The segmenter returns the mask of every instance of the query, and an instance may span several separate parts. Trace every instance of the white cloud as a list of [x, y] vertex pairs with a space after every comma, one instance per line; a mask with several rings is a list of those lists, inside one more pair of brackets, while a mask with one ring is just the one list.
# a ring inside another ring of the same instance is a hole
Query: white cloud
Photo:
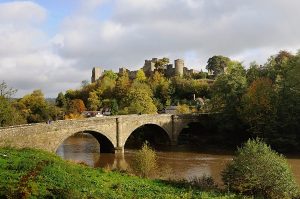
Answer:
[[48, 22], [46, 9], [36, 3], [25, 1], [18, 1], [7, 3], [0, 3], [0, 80], [4, 79], [13, 87], [20, 88], [19, 96], [35, 88], [42, 88], [47, 96], [55, 96], [59, 91], [77, 87], [83, 79], [90, 79], [90, 71], [93, 66], [101, 66], [105, 69], [116, 69], [121, 66], [127, 66], [135, 69], [142, 66], [144, 60], [149, 58], [167, 56], [172, 60], [178, 58], [184, 58], [186, 65], [198, 69], [206, 64], [209, 57], [220, 54], [242, 61], [246, 64], [255, 60], [262, 64], [266, 61], [267, 57], [283, 49], [294, 51], [300, 47], [300, 26], [298, 25], [300, 1], [296, 0], [267, 0], [263, 1], [259, 0], [246, 1], [236, 0], [97, 0], [78, 0], [79, 6], [60, 22], [58, 31], [52, 38], [42, 29]]
[[42, 22], [46, 17], [47, 13], [45, 9], [37, 4], [34, 3], [29, 1], [14, 1], [16, 2], [12, 2], [2, 3], [0, 5], [0, 23], [16, 23], [14, 24], [38, 23]]

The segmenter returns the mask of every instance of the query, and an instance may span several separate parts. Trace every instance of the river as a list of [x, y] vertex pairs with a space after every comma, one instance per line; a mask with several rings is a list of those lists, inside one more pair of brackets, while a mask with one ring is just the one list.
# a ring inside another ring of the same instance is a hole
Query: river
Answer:
[[[231, 161], [234, 156], [220, 153], [217, 154], [187, 151], [184, 148], [179, 151], [177, 146], [177, 150], [169, 151], [157, 151], [158, 158], [158, 162], [161, 167], [168, 168], [163, 170], [169, 170], [172, 175], [168, 177], [175, 179], [181, 179], [183, 178], [188, 180], [196, 177], [200, 177], [204, 175], [210, 176], [220, 185], [222, 184], [221, 175], [220, 175], [226, 164]], [[117, 155], [104, 153], [100, 154], [99, 144], [98, 141], [88, 134], [83, 134], [70, 137], [61, 145], [57, 151], [58, 155], [67, 160], [71, 160], [77, 162], [83, 162], [93, 167], [103, 167], [101, 168], [109, 167], [113, 169], [116, 168], [128, 168], [132, 162], [133, 157], [136, 150], [125, 150], [124, 155]], [[293, 171], [297, 181], [300, 185], [300, 157], [288, 157], [288, 161]]]

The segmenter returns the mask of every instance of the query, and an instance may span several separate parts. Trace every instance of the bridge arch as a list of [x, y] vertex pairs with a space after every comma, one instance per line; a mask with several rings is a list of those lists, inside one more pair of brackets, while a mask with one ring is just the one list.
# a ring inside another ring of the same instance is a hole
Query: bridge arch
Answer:
[[136, 137], [133, 136], [142, 136], [145, 142], [146, 140], [152, 144], [158, 144], [159, 140], [163, 142], [165, 144], [170, 144], [172, 140], [172, 136], [169, 128], [167, 127], [169, 126], [162, 126], [159, 124], [148, 122], [147, 123], [141, 124], [138, 126], [133, 127], [128, 130], [126, 134], [126, 137], [124, 137], [123, 146], [126, 147], [131, 140], [134, 139], [136, 140]]
[[69, 138], [77, 134], [83, 133], [87, 133], [93, 136], [98, 142], [100, 146], [100, 153], [114, 153], [116, 145], [114, 144], [113, 139], [110, 138], [110, 136], [106, 135], [103, 133], [97, 130], [91, 129], [93, 130], [88, 129], [86, 130], [74, 131], [66, 134], [62, 137], [58, 141], [54, 151], [56, 152], [61, 145]]

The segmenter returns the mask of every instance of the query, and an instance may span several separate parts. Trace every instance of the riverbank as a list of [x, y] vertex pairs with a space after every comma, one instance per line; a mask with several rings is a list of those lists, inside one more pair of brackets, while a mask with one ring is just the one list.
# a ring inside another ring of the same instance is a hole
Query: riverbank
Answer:
[[106, 172], [101, 169], [96, 169], [66, 161], [53, 154], [37, 150], [29, 149], [23, 149], [21, 150], [6, 148], [0, 150], [0, 198], [44, 198], [48, 197], [65, 198], [153, 198], [245, 198], [231, 194], [226, 194], [217, 189], [209, 191], [203, 191], [200, 189], [178, 184], [155, 180], [144, 179], [126, 174], [117, 172]]

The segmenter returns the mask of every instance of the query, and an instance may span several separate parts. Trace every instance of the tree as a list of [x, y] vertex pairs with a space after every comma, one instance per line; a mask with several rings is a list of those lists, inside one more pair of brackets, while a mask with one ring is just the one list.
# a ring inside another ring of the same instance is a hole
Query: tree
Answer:
[[89, 93], [88, 104], [88, 109], [92, 111], [97, 111], [99, 108], [101, 104], [100, 99], [96, 91], [93, 91]]
[[270, 143], [275, 146], [277, 150], [283, 151], [287, 152], [288, 151], [300, 150], [300, 136], [299, 132], [300, 124], [299, 125], [300, 117], [300, 61], [300, 55], [299, 53], [295, 56], [294, 56], [284, 63], [285, 66], [279, 68], [285, 68], [281, 76], [280, 81], [275, 81], [275, 88], [278, 95], [277, 97], [278, 101], [277, 105], [276, 124], [276, 134], [273, 133], [273, 135], [270, 139]]
[[267, 133], [271, 131], [272, 128], [276, 128], [275, 123], [277, 109], [277, 94], [275, 91], [272, 81], [268, 78], [261, 78], [252, 82], [242, 99], [241, 113], [242, 117], [250, 127], [250, 131], [257, 136], [263, 136]]
[[215, 81], [211, 89], [212, 93], [212, 98], [211, 102], [213, 106], [213, 111], [223, 112], [224, 111], [231, 114], [236, 114], [237, 112], [237, 108], [239, 107], [242, 96], [245, 92], [247, 84], [246, 83], [246, 74], [245, 70], [241, 64], [237, 62], [232, 62], [232, 64], [228, 67], [227, 71], [229, 71], [225, 74], [219, 75]]
[[18, 111], [13, 107], [11, 103], [8, 99], [4, 98], [4, 96], [0, 96], [0, 127], [9, 126], [26, 123], [25, 119], [24, 119]]
[[81, 87], [83, 88], [89, 85], [89, 81], [87, 80], [83, 80], [81, 83]]
[[145, 80], [147, 79], [145, 74], [143, 70], [141, 68], [139, 71], [138, 69], [136, 76], [135, 81], [143, 82], [147, 81]]
[[250, 63], [250, 66], [246, 73], [247, 81], [248, 85], [249, 85], [254, 81], [262, 76], [261, 73], [261, 69], [259, 65], [255, 62], [251, 62], [253, 63]]
[[226, 57], [219, 55], [218, 56], [214, 56], [208, 59], [207, 65], [206, 68], [207, 70], [212, 72], [214, 76], [218, 76], [220, 74], [224, 73], [226, 68], [229, 66], [231, 60], [227, 57]]
[[163, 57], [165, 58], [159, 59], [157, 60], [155, 64], [155, 67], [158, 72], [163, 74], [164, 70], [166, 65], [169, 64], [169, 58]]
[[222, 173], [222, 178], [226, 187], [232, 191], [253, 196], [259, 198], [279, 199], [286, 198], [299, 198], [299, 189], [291, 170], [285, 158], [281, 155], [277, 153], [259, 139], [255, 140], [249, 140], [244, 144], [242, 148], [238, 149], [237, 154], [234, 158], [233, 161], [228, 164]]
[[106, 75], [102, 77], [101, 80], [97, 81], [96, 90], [99, 95], [100, 98], [103, 99], [112, 99], [114, 96], [114, 91], [116, 84], [116, 78], [114, 77], [106, 76]]
[[6, 83], [7, 82], [2, 81], [2, 83], [0, 85], [0, 97], [9, 98], [14, 95], [17, 91], [16, 89], [10, 88], [8, 86]]
[[188, 105], [184, 104], [180, 105], [178, 105], [176, 109], [176, 113], [179, 114], [186, 114], [191, 113], [191, 111]]
[[150, 114], [155, 113], [157, 112], [157, 108], [155, 106], [151, 97], [152, 96], [150, 92], [145, 89], [131, 88], [127, 96], [127, 101], [129, 102], [129, 106], [128, 107], [129, 113], [142, 114]]
[[169, 106], [171, 103], [171, 98], [172, 90], [170, 81], [165, 78], [162, 74], [156, 71], [155, 72], [150, 80], [150, 86], [154, 95], [154, 97], [157, 103], [157, 108], [162, 109], [164, 108], [162, 107]]
[[60, 92], [57, 97], [55, 101], [56, 102], [56, 106], [64, 109], [67, 107], [67, 101], [64, 94], [61, 92]]
[[86, 108], [84, 102], [80, 99], [73, 99], [75, 100], [71, 100], [69, 106], [69, 113], [77, 114], [81, 114], [82, 112], [86, 110]]
[[124, 101], [130, 88], [130, 81], [128, 73], [125, 70], [125, 72], [121, 74], [118, 78], [116, 82], [116, 84], [114, 92], [114, 96], [118, 101], [121, 106], [121, 107], [125, 106], [125, 102]]
[[111, 70], [106, 70], [105, 72], [104, 70], [103, 77], [102, 78], [106, 77], [112, 79], [112, 80], [116, 80], [118, 77], [118, 75]]
[[110, 111], [111, 109], [111, 115], [117, 115], [119, 110], [118, 104], [116, 99], [112, 99], [114, 100], [111, 100]]
[[54, 111], [49, 108], [49, 105], [46, 100], [45, 101], [44, 95], [41, 90], [35, 90], [30, 94], [26, 95], [21, 99], [19, 101], [17, 106], [22, 108], [22, 110], [21, 110], [26, 117], [28, 123], [32, 123], [43, 122], [48, 120], [51, 119], [52, 111]]

